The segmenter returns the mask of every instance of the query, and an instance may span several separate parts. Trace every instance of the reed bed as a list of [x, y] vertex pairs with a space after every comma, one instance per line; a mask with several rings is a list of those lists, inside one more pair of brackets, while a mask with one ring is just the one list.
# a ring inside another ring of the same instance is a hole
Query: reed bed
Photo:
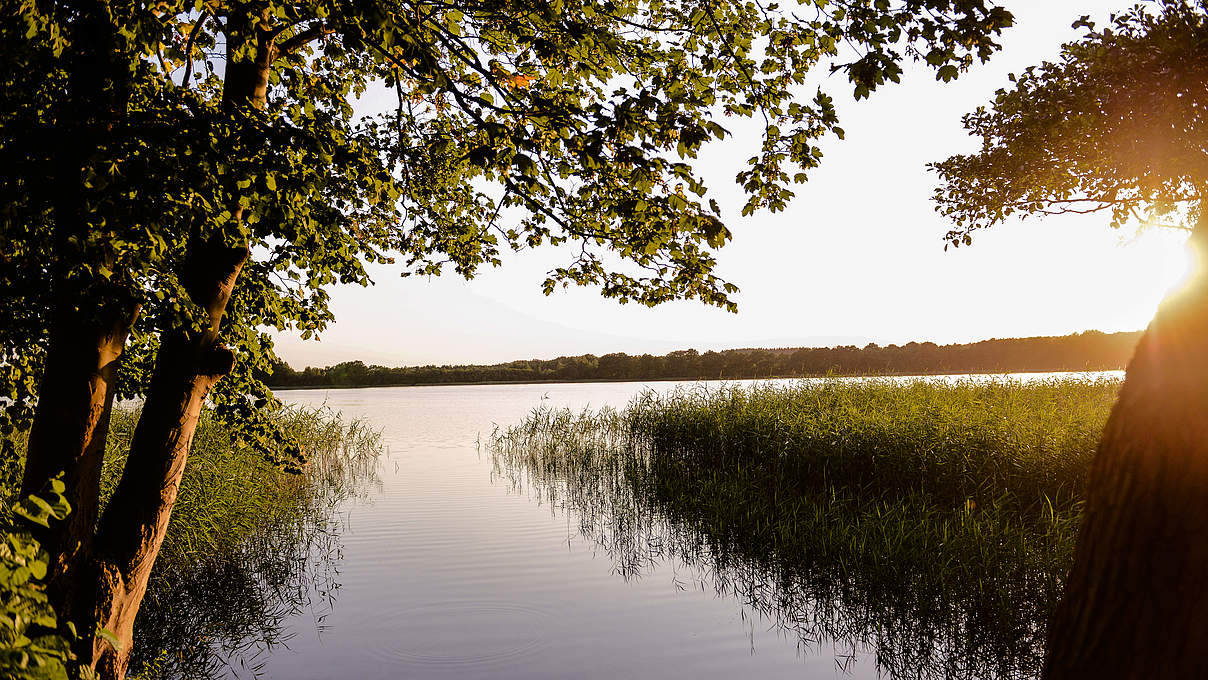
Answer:
[[813, 646], [828, 642], [874, 651], [881, 670], [894, 677], [1030, 677], [1039, 670], [1046, 618], [1054, 605], [1073, 549], [1088, 464], [1118, 388], [1116, 381], [967, 382], [827, 380], [748, 388], [698, 389], [639, 396], [622, 411], [537, 411], [522, 425], [496, 433], [491, 441], [497, 471], [577, 516], [581, 531], [607, 548], [622, 573], [639, 573], [647, 566], [670, 558], [705, 570], [712, 583]]
[[[279, 426], [299, 441], [309, 461], [301, 475], [287, 472], [267, 461], [262, 454], [244, 444], [232, 430], [205, 410], [200, 418], [166, 538], [157, 562], [183, 564], [235, 549], [258, 533], [284, 526], [314, 513], [314, 503], [330, 504], [347, 493], [372, 471], [380, 451], [380, 434], [360, 421], [347, 422], [328, 409], [287, 408], [275, 415]], [[111, 420], [101, 481], [102, 507], [119, 480], [139, 413], [136, 408], [115, 408]], [[19, 490], [23, 457], [0, 460], [0, 508], [7, 508]], [[27, 433], [17, 432], [8, 437], [15, 451], [23, 451]]]
[[[199, 425], [169, 529], [140, 614], [131, 666], [142, 680], [228, 677], [232, 665], [257, 678], [268, 652], [289, 642], [285, 622], [305, 611], [321, 618], [332, 609], [339, 586], [341, 504], [375, 484], [381, 436], [360, 421], [346, 422], [330, 410], [290, 408], [278, 414], [278, 424], [299, 441], [309, 460], [300, 474], [281, 471], [253, 449], [243, 446], [222, 423], [204, 414]], [[109, 470], [119, 470], [126, 443], [137, 420], [136, 414], [124, 411], [120, 425], [111, 429]], [[116, 482], [116, 472], [104, 482], [103, 494], [108, 492]]]
[[[218, 554], [231, 552], [263, 531], [277, 531], [315, 513], [315, 503], [332, 504], [334, 491], [350, 483], [352, 470], [376, 465], [380, 436], [360, 421], [345, 422], [331, 410], [288, 408], [276, 415], [280, 427], [298, 440], [309, 459], [302, 474], [287, 473], [272, 464], [251, 447], [241, 444], [235, 433], [208, 412], [202, 412], [167, 534], [157, 562], [161, 565], [186, 564]], [[102, 499], [107, 498], [117, 484], [138, 416], [137, 409], [118, 409], [113, 414], [102, 481]]]
[[[136, 626], [132, 665], [133, 676], [148, 680], [156, 678], [215, 678], [228, 676], [228, 664], [237, 663], [255, 676], [263, 653], [288, 641], [283, 622], [306, 610], [321, 616], [333, 606], [338, 584], [340, 504], [375, 483], [381, 436], [360, 421], [347, 422], [328, 409], [287, 408], [276, 415], [278, 425], [298, 440], [309, 460], [300, 474], [282, 471], [254, 449], [241, 443], [236, 434], [206, 410], [199, 422], [171, 520]], [[136, 409], [120, 408], [113, 412], [102, 475], [102, 503], [110, 496], [118, 481], [139, 414]], [[22, 460], [0, 461], [0, 502], [9, 503], [19, 488]], [[24, 450], [24, 432], [10, 437], [14, 450]]]
[[866, 497], [886, 497], [916, 491], [938, 504], [1010, 502], [1022, 510], [1038, 510], [1075, 501], [1081, 496], [1086, 467], [1116, 394], [1117, 382], [1056, 380], [1024, 384], [1016, 381], [966, 381], [949, 384], [932, 381], [845, 381], [831, 380], [780, 387], [681, 391], [663, 397], [647, 392], [626, 411], [630, 431], [646, 440], [661, 462], [712, 469], [739, 466], [756, 468], [799, 485], [823, 489], [842, 489]]

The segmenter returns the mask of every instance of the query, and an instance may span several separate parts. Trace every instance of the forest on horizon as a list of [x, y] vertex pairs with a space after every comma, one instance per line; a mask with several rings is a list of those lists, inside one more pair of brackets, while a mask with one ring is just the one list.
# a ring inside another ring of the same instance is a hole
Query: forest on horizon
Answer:
[[403, 367], [386, 367], [350, 361], [323, 368], [307, 367], [299, 372], [283, 362], [276, 364], [266, 383], [275, 388], [453, 384], [458, 383], [695, 379], [731, 379], [836, 375], [895, 375], [1113, 370], [1125, 368], [1139, 339], [1141, 331], [1109, 333], [1088, 331], [1069, 335], [985, 340], [972, 343], [940, 345], [928, 342], [881, 346], [871, 343], [862, 348], [853, 346], [757, 349], [753, 348], [700, 352], [694, 349], [678, 350], [664, 355], [612, 353], [598, 356], [591, 354], [544, 359], [519, 360], [493, 365], [459, 365]]

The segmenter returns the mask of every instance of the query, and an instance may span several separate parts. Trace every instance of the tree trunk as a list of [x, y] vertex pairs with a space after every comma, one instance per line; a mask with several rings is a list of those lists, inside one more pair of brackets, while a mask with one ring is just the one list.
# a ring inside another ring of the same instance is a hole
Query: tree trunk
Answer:
[[[192, 243], [180, 279], [192, 300], [206, 311], [210, 326], [201, 332], [182, 329], [164, 330], [148, 395], [131, 443], [130, 453], [122, 478], [99, 523], [95, 541], [97, 577], [96, 621], [116, 635], [122, 646], [116, 650], [99, 638], [93, 641], [90, 660], [102, 679], [124, 679], [130, 658], [134, 624], [155, 561], [167, 531], [198, 419], [208, 394], [219, 379], [232, 369], [235, 357], [220, 341], [220, 323], [242, 268], [250, 254], [247, 246], [226, 244], [220, 232]], [[262, 108], [266, 101], [269, 70], [277, 52], [266, 12], [255, 21], [237, 9], [228, 18], [228, 65], [224, 87], [224, 111], [237, 114], [240, 107]], [[237, 224], [244, 218], [237, 191], [232, 192], [232, 222]], [[236, 58], [238, 48], [250, 41], [255, 47], [248, 58]]]
[[100, 475], [114, 393], [114, 384], [119, 359], [136, 314], [112, 313], [106, 322], [85, 322], [71, 304], [62, 303], [55, 312], [45, 370], [38, 390], [39, 402], [29, 439], [21, 492], [22, 497], [42, 491], [50, 479], [61, 475], [72, 510], [64, 522], [52, 522], [50, 528], [37, 528], [36, 535], [51, 557], [50, 592], [59, 615], [73, 621], [80, 614], [91, 622], [91, 581], [78, 572], [89, 556], [98, 508]]
[[1208, 272], [1203, 271], [1208, 243], [1208, 219], [1202, 219], [1188, 242], [1198, 259], [1192, 279], [1165, 301], [1139, 343], [1090, 470], [1085, 515], [1065, 593], [1050, 625], [1044, 679], [1051, 680], [1078, 678], [1208, 678], [1208, 526]]
[[[141, 309], [119, 270], [106, 277], [72, 276], [72, 272], [51, 272], [53, 295], [49, 344], [27, 448], [21, 495], [38, 494], [52, 478], [61, 475], [71, 510], [66, 519], [47, 528], [35, 527], [34, 532], [51, 559], [47, 594], [60, 620], [74, 623], [78, 635], [72, 650], [86, 660], [95, 629], [95, 564], [92, 560], [94, 531], [97, 520], [102, 467], [121, 354]], [[97, 202], [85, 179], [91, 165], [105, 158], [114, 159], [113, 129], [124, 121], [129, 99], [128, 66], [139, 57], [128, 55], [103, 1], [79, 5], [79, 18], [72, 24], [72, 43], [82, 46], [71, 60], [65, 108], [80, 115], [65, 119], [49, 183], [61, 188], [54, 202], [55, 247], [65, 247], [74, 240], [83, 241], [98, 225], [121, 218], [121, 199]], [[108, 269], [118, 269], [112, 259], [103, 260]]]
[[151, 571], [165, 536], [198, 419], [205, 400], [215, 383], [233, 367], [234, 354], [220, 342], [219, 329], [223, 313], [249, 252], [246, 246], [227, 247], [216, 237], [193, 249], [182, 278], [193, 300], [208, 311], [210, 327], [202, 331], [171, 330], [163, 334], [150, 387], [131, 442], [128, 459], [120, 481], [97, 526], [94, 551], [97, 573], [96, 622], [116, 635], [122, 646], [116, 650], [100, 638], [93, 641], [90, 661], [103, 678], [124, 678], [133, 640], [133, 624], [147, 586]]
[[[28, 441], [21, 495], [41, 493], [49, 480], [61, 474], [71, 511], [65, 520], [33, 531], [51, 559], [47, 594], [60, 618], [74, 623], [78, 632], [77, 653], [91, 644], [95, 590], [91, 560], [92, 539], [98, 512], [101, 473], [120, 357], [140, 310], [119, 270], [106, 277], [59, 270], [51, 272], [50, 335], [44, 371], [39, 384], [37, 408]], [[46, 141], [57, 148], [48, 183], [60, 189], [54, 199], [54, 247], [67, 248], [122, 212], [120, 200], [99, 203], [84, 178], [94, 162], [113, 157], [112, 130], [125, 118], [129, 95], [126, 77], [130, 61], [103, 2], [82, 5], [72, 29], [81, 47], [71, 60], [64, 107], [80, 115], [64, 119], [60, 138]], [[111, 254], [101, 256], [106, 269], [117, 269]]]

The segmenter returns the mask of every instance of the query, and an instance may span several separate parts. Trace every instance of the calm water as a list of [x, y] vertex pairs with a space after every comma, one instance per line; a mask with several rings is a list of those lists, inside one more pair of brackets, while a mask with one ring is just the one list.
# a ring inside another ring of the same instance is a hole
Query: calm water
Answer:
[[[622, 406], [642, 389], [672, 390], [677, 382], [451, 386], [285, 391], [279, 394], [287, 403], [328, 407], [382, 429], [386, 451], [380, 465], [380, 485], [342, 508], [341, 550], [331, 569], [340, 588], [291, 614], [278, 631], [289, 642], [252, 655], [261, 675], [274, 678], [797, 678], [876, 678], [875, 651], [859, 644], [802, 641], [734, 595], [719, 594], [707, 569], [660, 558], [625, 576], [602, 547], [580, 535], [576, 518], [494, 477], [486, 443], [493, 428], [517, 423], [538, 406], [573, 407]], [[250, 677], [247, 658], [233, 658], [228, 675]], [[1050, 376], [1024, 373], [1014, 377], [1029, 380]]]

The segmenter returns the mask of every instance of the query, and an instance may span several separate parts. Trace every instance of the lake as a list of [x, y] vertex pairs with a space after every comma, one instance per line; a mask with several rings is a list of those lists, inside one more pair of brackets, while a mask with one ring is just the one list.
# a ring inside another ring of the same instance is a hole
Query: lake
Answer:
[[[359, 678], [877, 678], [876, 642], [812, 640], [786, 629], [765, 607], [719, 582], [709, 566], [689, 564], [654, 552], [639, 568], [618, 563], [603, 544], [582, 535], [577, 518], [495, 473], [486, 443], [494, 427], [516, 424], [537, 407], [621, 407], [642, 390], [669, 391], [688, 382], [436, 386], [282, 391], [277, 394], [289, 404], [327, 407], [382, 430], [384, 449], [375, 486], [334, 510], [340, 519], [338, 549], [327, 565], [322, 590], [276, 624], [284, 643], [253, 648], [228, 660], [231, 677], [312, 678], [354, 677]], [[1055, 374], [1017, 374], [1019, 380], [1049, 379]], [[1122, 376], [1122, 371], [1078, 376]]]

